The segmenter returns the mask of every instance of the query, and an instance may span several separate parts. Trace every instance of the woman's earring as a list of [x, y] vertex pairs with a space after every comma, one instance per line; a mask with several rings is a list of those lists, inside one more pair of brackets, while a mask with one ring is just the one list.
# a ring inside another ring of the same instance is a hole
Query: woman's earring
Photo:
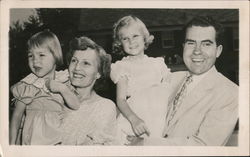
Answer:
[[96, 79], [99, 79], [101, 77], [99, 73], [96, 75]]

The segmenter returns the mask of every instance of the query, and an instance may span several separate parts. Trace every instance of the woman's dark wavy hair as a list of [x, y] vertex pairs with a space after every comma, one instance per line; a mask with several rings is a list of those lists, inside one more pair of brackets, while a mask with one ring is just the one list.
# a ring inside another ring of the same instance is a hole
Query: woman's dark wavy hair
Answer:
[[68, 64], [69, 65], [71, 59], [75, 51], [79, 50], [83, 50], [83, 51], [89, 48], [95, 50], [96, 53], [98, 57], [98, 72], [100, 73], [101, 77], [97, 80], [96, 81], [94, 86], [94, 90], [98, 91], [102, 91], [105, 86], [106, 81], [109, 79], [110, 75], [111, 62], [112, 58], [111, 55], [106, 53], [104, 49], [89, 38], [84, 36], [81, 37], [77, 38], [75, 38], [70, 41], [69, 49]]
[[[187, 29], [193, 26], [207, 27], [211, 26], [214, 27], [214, 28], [216, 32], [216, 42], [217, 46], [221, 45], [223, 41], [222, 40], [223, 37], [222, 37], [224, 30], [222, 24], [221, 24], [216, 20], [209, 16], [197, 16], [195, 17], [185, 25], [184, 29], [183, 29], [185, 36], [186, 34]], [[184, 35], [184, 40], [185, 38], [185, 37]]]

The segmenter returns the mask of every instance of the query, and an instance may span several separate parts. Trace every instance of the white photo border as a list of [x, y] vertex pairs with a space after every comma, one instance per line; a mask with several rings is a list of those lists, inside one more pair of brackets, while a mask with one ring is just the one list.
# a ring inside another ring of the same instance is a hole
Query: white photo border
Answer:
[[[199, 156], [203, 155], [210, 156], [217, 156], [224, 155], [228, 156], [249, 155], [249, 2], [247, 1], [168, 1], [148, 0], [132, 1], [128, 0], [122, 1], [109, 0], [101, 1], [96, 0], [88, 1], [65, 1], [61, 0], [53, 1], [39, 1], [1, 1], [1, 27], [0, 62], [0, 126], [0, 134], [2, 154], [4, 156], [130, 156], [128, 155], [137, 156], [175, 156], [173, 155], [186, 156], [192, 155]], [[8, 36], [10, 20], [9, 16], [10, 8], [167, 8], [184, 9], [188, 8], [197, 9], [219, 9], [223, 8], [230, 9], [239, 9], [239, 50], [240, 54], [239, 61], [239, 105], [239, 114], [240, 118], [239, 127], [239, 142], [237, 147], [197, 147], [183, 146], [179, 147], [173, 146], [97, 146], [15, 146], [9, 145], [9, 135], [8, 131], [9, 125], [8, 115], [9, 107], [9, 63], [8, 54], [9, 50], [8, 43]]]

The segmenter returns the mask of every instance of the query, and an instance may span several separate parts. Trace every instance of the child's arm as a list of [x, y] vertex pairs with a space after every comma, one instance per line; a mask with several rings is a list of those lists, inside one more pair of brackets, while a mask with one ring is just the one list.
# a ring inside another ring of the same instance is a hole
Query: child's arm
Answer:
[[46, 80], [46, 85], [48, 89], [52, 92], [56, 93], [60, 93], [64, 99], [69, 108], [75, 110], [79, 109], [80, 105], [80, 102], [78, 98], [65, 84], [58, 82], [54, 80], [48, 80], [47, 82]]
[[24, 102], [18, 101], [16, 102], [16, 106], [15, 108], [11, 119], [10, 128], [10, 145], [15, 144], [16, 144], [17, 138], [18, 133], [22, 118], [23, 115], [26, 107], [26, 104], [22, 103]]
[[137, 136], [139, 136], [145, 133], [148, 135], [150, 134], [150, 133], [143, 120], [138, 117], [131, 109], [127, 103], [126, 99], [127, 95], [126, 90], [127, 92], [127, 79], [126, 77], [122, 77], [117, 83], [117, 103], [118, 107], [121, 112], [127, 119], [131, 124], [134, 132]]

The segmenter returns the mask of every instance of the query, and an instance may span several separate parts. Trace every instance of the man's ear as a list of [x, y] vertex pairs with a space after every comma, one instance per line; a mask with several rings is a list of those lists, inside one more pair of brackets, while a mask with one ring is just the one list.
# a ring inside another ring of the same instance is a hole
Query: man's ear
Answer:
[[216, 52], [216, 56], [217, 58], [221, 55], [223, 48], [222, 44], [221, 46], [220, 44], [218, 47], [217, 45]]

